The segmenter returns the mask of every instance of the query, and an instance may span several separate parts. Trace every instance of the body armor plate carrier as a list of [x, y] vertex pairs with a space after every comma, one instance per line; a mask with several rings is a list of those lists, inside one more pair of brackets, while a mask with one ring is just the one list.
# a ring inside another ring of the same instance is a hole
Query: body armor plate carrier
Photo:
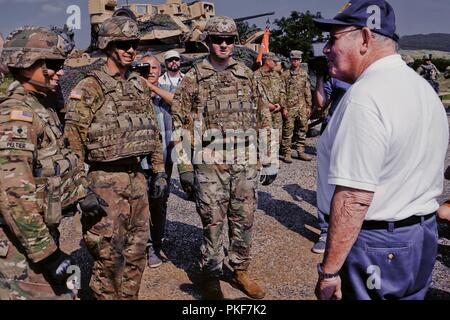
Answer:
[[94, 110], [95, 116], [88, 132], [87, 155], [87, 159], [92, 162], [109, 162], [136, 156], [146, 155], [154, 151], [156, 146], [155, 141], [159, 138], [155, 119], [153, 119], [152, 114], [148, 112], [149, 105], [139, 81], [136, 77], [128, 79], [127, 81], [117, 80], [99, 70], [94, 70], [89, 75], [95, 77], [101, 86], [105, 95], [105, 100], [98, 110]]

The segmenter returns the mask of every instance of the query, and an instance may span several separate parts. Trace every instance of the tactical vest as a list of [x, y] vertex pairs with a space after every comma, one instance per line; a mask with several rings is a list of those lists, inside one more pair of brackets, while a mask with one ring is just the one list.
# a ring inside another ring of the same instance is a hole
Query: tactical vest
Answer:
[[77, 156], [73, 154], [71, 150], [65, 146], [61, 125], [57, 116], [53, 110], [45, 108], [38, 102], [33, 99], [19, 94], [14, 93], [5, 99], [0, 99], [0, 105], [3, 101], [10, 100], [17, 100], [20, 105], [28, 107], [37, 118], [40, 123], [44, 133], [38, 137], [38, 143], [34, 152], [33, 175], [36, 186], [36, 197], [40, 212], [43, 212], [44, 220], [47, 225], [56, 225], [60, 223], [62, 216], [62, 208], [66, 207], [74, 203], [80, 198], [77, 190], [81, 185], [81, 181], [80, 177], [84, 175]]
[[94, 70], [89, 75], [94, 77], [100, 85], [105, 96], [105, 102], [96, 110], [92, 110], [95, 114], [94, 119], [88, 131], [87, 147], [87, 160], [94, 162], [108, 162], [136, 156], [146, 155], [156, 150], [156, 139], [159, 139], [156, 121], [148, 111], [150, 107], [147, 99], [145, 98], [144, 91], [138, 79], [134, 77], [127, 80], [117, 80], [100, 70]]
[[256, 129], [257, 120], [256, 115], [257, 107], [253, 100], [253, 95], [251, 85], [251, 81], [246, 74], [244, 69], [238, 65], [235, 69], [229, 69], [219, 73], [212, 70], [201, 68], [201, 64], [194, 66], [199, 87], [198, 97], [194, 102], [194, 120], [203, 122], [202, 129], [202, 134], [209, 129], [218, 129], [223, 132], [226, 130], [241, 130]]

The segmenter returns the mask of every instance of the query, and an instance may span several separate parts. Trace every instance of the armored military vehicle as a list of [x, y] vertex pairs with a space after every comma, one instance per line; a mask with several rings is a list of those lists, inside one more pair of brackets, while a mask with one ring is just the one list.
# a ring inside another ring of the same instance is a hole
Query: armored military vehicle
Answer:
[[[66, 62], [65, 75], [61, 81], [63, 94], [66, 99], [74, 84], [81, 80], [88, 72], [102, 64], [101, 54], [97, 47], [98, 34], [101, 23], [112, 16], [128, 16], [137, 22], [142, 35], [138, 50], [141, 53], [149, 50], [161, 60], [164, 53], [169, 50], [176, 50], [181, 53], [182, 61], [181, 67], [184, 72], [195, 62], [202, 59], [208, 52], [208, 48], [202, 41], [201, 37], [205, 26], [208, 19], [216, 15], [214, 3], [199, 1], [188, 3], [178, 0], [168, 0], [163, 4], [154, 4], [150, 3], [144, 4], [128, 3], [120, 7], [117, 0], [88, 0], [88, 11], [90, 16], [91, 32], [91, 44], [85, 53], [77, 50], [70, 55]], [[243, 43], [239, 42], [233, 55], [235, 59], [240, 60], [248, 66], [253, 67], [264, 31], [258, 31], [249, 36]], [[235, 19], [236, 23], [263, 16], [273, 15], [274, 11], [251, 16]]]

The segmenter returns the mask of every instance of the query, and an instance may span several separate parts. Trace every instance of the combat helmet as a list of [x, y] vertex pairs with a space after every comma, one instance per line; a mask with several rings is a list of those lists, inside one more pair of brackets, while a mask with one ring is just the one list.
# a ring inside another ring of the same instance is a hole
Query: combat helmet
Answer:
[[235, 21], [231, 18], [224, 16], [216, 16], [211, 18], [210, 18], [206, 24], [204, 31], [209, 35], [232, 36], [238, 36], [237, 27]]
[[105, 49], [111, 41], [121, 41], [138, 40], [140, 39], [140, 35], [137, 23], [130, 18], [122, 16], [116, 16], [109, 18], [102, 23], [98, 35], [98, 45], [99, 49]]
[[23, 27], [11, 33], [6, 40], [1, 57], [1, 60], [7, 67], [12, 68], [22, 69], [31, 67], [37, 60], [65, 60], [67, 53], [70, 49], [66, 40], [61, 35], [46, 28], [40, 27]]
[[432, 55], [430, 54], [426, 54], [423, 56], [423, 60], [432, 60]]

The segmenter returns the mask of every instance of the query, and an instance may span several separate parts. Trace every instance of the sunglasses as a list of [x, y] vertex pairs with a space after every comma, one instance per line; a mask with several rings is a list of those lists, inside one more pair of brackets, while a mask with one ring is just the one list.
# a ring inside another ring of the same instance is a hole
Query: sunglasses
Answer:
[[170, 63], [175, 61], [178, 62], [180, 61], [180, 58], [176, 57], [173, 57], [165, 60]]
[[48, 69], [52, 70], [56, 72], [63, 69], [64, 65], [64, 60], [45, 60], [45, 65], [47, 68]]
[[127, 51], [131, 48], [133, 48], [133, 50], [136, 50], [138, 48], [139, 42], [138, 40], [134, 41], [118, 41], [114, 42], [115, 45], [117, 49], [125, 51]]
[[233, 36], [224, 37], [222, 36], [210, 36], [210, 39], [213, 44], [220, 45], [224, 42], [228, 45], [231, 45], [235, 43], [235, 37]]

